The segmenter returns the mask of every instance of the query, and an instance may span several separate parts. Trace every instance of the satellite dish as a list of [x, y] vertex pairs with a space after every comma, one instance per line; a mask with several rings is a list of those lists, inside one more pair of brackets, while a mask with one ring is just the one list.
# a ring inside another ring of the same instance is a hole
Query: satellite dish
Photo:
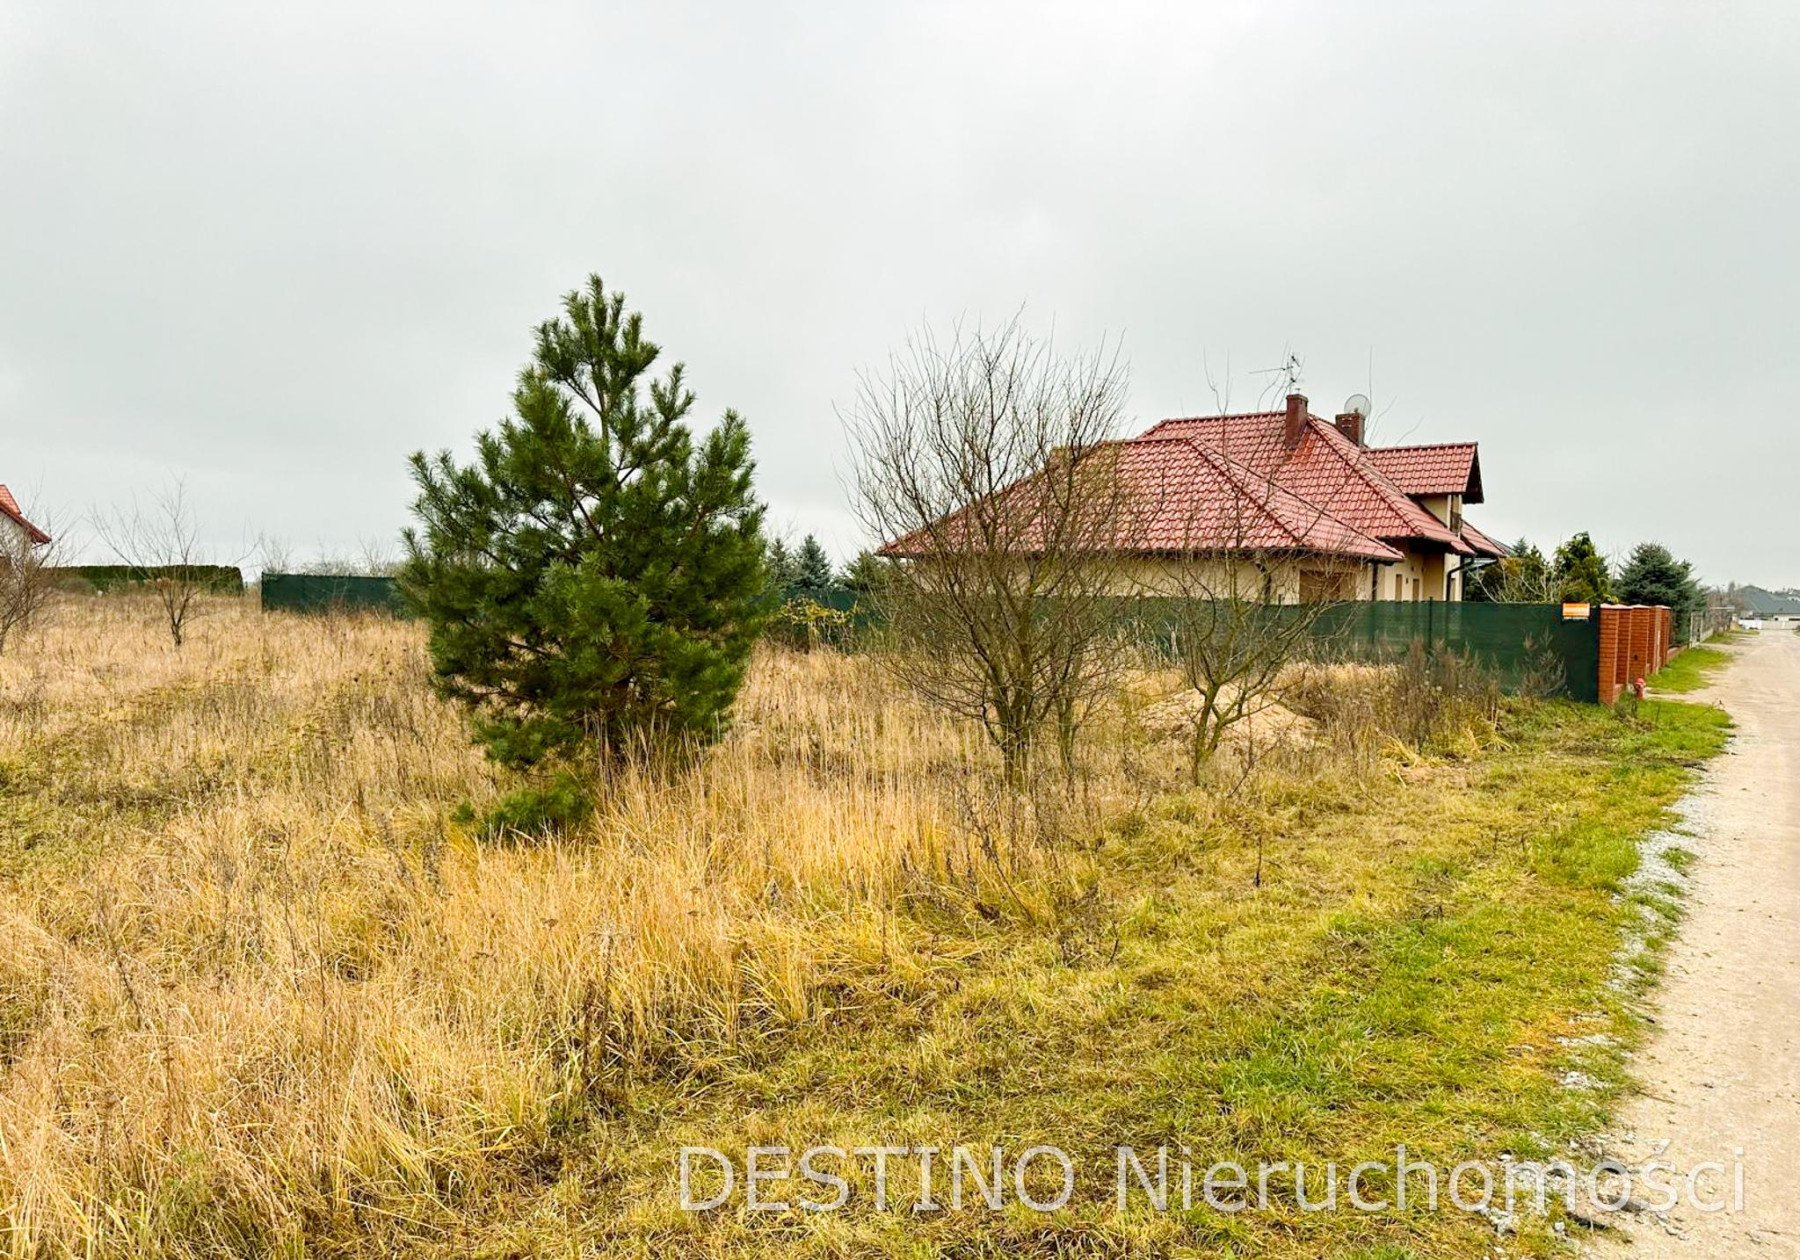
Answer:
[[1343, 409], [1345, 414], [1354, 414], [1367, 418], [1371, 411], [1371, 401], [1365, 394], [1357, 393], [1350, 396], [1346, 401]]

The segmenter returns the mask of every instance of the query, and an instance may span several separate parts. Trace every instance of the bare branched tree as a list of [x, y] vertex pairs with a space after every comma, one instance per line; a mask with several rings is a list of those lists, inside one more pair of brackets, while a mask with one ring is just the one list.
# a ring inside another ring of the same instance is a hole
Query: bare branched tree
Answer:
[[60, 561], [60, 531], [40, 516], [39, 527], [50, 541], [43, 541], [8, 519], [0, 518], [0, 652], [37, 622], [53, 598], [56, 590], [56, 567]]
[[1535, 548], [1521, 539], [1511, 554], [1476, 569], [1465, 585], [1479, 585], [1480, 591], [1492, 603], [1554, 603], [1562, 600], [1562, 580], [1553, 567]]
[[1133, 503], [1121, 484], [1114, 435], [1121, 418], [1128, 372], [1114, 349], [1066, 358], [1024, 331], [1016, 318], [994, 331], [957, 327], [945, 342], [924, 331], [891, 359], [885, 373], [864, 374], [855, 404], [843, 416], [855, 457], [853, 496], [866, 529], [886, 542], [885, 554], [903, 559], [894, 581], [876, 596], [894, 641], [884, 658], [900, 677], [931, 702], [980, 722], [1000, 753], [1009, 780], [1025, 778], [1038, 733], [1053, 730], [1066, 768], [1073, 769], [1076, 736], [1116, 667], [1116, 598]]
[[[1175, 516], [1178, 545], [1162, 564], [1147, 573], [1143, 585], [1159, 597], [1160, 614], [1148, 624], [1158, 650], [1173, 662], [1180, 679], [1181, 722], [1189, 747], [1190, 771], [1195, 784], [1230, 731], [1280, 703], [1293, 665], [1310, 655], [1323, 618], [1334, 603], [1353, 597], [1363, 565], [1332, 548], [1363, 545], [1377, 552], [1381, 545], [1357, 536], [1318, 507], [1218, 450], [1194, 440], [1177, 464], [1186, 485], [1186, 510]], [[1336, 484], [1314, 490], [1326, 502], [1351, 475], [1347, 465], [1333, 476]], [[1163, 501], [1179, 503], [1184, 497], [1171, 493]]]
[[1171, 566], [1156, 582], [1167, 612], [1155, 629], [1179, 676], [1185, 705], [1182, 714], [1193, 782], [1200, 783], [1206, 766], [1231, 730], [1279, 704], [1292, 666], [1307, 655], [1321, 619], [1331, 604], [1321, 595], [1305, 602], [1282, 602], [1278, 593], [1295, 589], [1308, 576], [1298, 555], [1252, 550], [1223, 553], [1211, 550], [1193, 552]]
[[259, 566], [262, 573], [287, 573], [292, 571], [293, 549], [291, 542], [284, 537], [265, 533], [258, 536], [256, 548], [259, 558]]
[[376, 536], [358, 536], [358, 555], [355, 569], [346, 571], [357, 575], [390, 577], [396, 575], [403, 566], [404, 561], [396, 542]]
[[130, 508], [92, 514], [95, 533], [120, 562], [137, 571], [138, 579], [152, 590], [175, 647], [183, 646], [190, 621], [203, 605], [198, 598], [206, 588], [205, 566], [209, 563], [201, 538], [198, 523], [183, 480], [176, 477], [154, 494], [146, 507], [134, 501]]

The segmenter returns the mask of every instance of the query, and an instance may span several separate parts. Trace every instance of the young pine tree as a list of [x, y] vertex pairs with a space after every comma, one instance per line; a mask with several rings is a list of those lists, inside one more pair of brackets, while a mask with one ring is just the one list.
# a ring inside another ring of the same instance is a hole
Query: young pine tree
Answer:
[[753, 496], [749, 433], [733, 411], [698, 443], [685, 422], [694, 401], [679, 363], [658, 379], [648, 375], [660, 349], [642, 336], [641, 317], [593, 276], [586, 289], [565, 295], [563, 315], [537, 327], [535, 351], [514, 392], [514, 416], [478, 436], [475, 460], [459, 467], [447, 452], [411, 457], [419, 528], [407, 530], [403, 588], [430, 625], [429, 648], [437, 690], [472, 707], [477, 738], [496, 761], [517, 768], [615, 753], [639, 741], [707, 740], [724, 728], [758, 631], [763, 582], [762, 507]]

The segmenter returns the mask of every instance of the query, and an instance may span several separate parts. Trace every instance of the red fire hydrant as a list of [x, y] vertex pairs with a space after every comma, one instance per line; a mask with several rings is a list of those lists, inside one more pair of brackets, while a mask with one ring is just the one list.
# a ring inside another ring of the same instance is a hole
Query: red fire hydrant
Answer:
[[1635, 680], [1633, 684], [1633, 690], [1637, 700], [1642, 701], [1645, 697], [1646, 685], [1645, 678], [1640, 675]]

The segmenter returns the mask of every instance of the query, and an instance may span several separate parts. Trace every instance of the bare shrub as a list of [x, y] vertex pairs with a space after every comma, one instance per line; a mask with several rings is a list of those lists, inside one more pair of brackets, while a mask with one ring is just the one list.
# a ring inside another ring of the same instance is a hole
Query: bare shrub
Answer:
[[1117, 474], [1116, 449], [1108, 444], [1119, 423], [1126, 384], [1125, 366], [1105, 349], [1068, 358], [1023, 331], [1016, 319], [994, 331], [957, 327], [946, 343], [922, 331], [878, 374], [866, 374], [845, 422], [855, 457], [854, 496], [863, 524], [905, 562], [873, 598], [886, 618], [889, 650], [881, 656], [898, 677], [936, 706], [978, 722], [1000, 753], [1009, 780], [1018, 784], [1029, 771], [1034, 742], [1044, 728], [1053, 731], [1066, 770], [1073, 771], [1075, 739], [1117, 670], [1115, 597], [1130, 506]]
[[264, 533], [258, 537], [256, 548], [258, 554], [260, 571], [264, 573], [288, 573], [293, 571], [294, 553], [291, 541], [281, 536]]
[[1528, 700], [1547, 699], [1564, 693], [1567, 689], [1567, 664], [1549, 634], [1528, 634], [1523, 641], [1524, 663], [1516, 690], [1518, 695]]
[[1398, 663], [1385, 666], [1339, 666], [1316, 672], [1289, 692], [1288, 703], [1320, 722], [1345, 760], [1368, 762], [1395, 745], [1419, 753], [1464, 753], [1491, 739], [1501, 717], [1502, 693], [1497, 675], [1474, 656], [1445, 647], [1428, 648], [1416, 639]]
[[1428, 649], [1415, 639], [1396, 674], [1392, 696], [1396, 729], [1409, 745], [1424, 751], [1443, 750], [1457, 746], [1478, 732], [1492, 729], [1499, 719], [1501, 692], [1497, 678], [1471, 654], [1444, 647]]
[[[1347, 596], [1364, 560], [1393, 554], [1372, 540], [1360, 538], [1323, 510], [1354, 475], [1350, 464], [1338, 461], [1326, 484], [1312, 486], [1308, 500], [1278, 485], [1275, 478], [1233, 458], [1222, 435], [1218, 446], [1192, 438], [1180, 474], [1186, 483], [1149, 495], [1157, 504], [1182, 507], [1174, 525], [1179, 546], [1151, 569], [1147, 589], [1160, 597], [1152, 640], [1174, 663], [1185, 693], [1190, 778], [1196, 784], [1229, 732], [1281, 703], [1282, 695], [1305, 673], [1294, 666], [1318, 654], [1321, 623], [1333, 605]], [[1254, 769], [1258, 748], [1254, 739], [1244, 742], [1244, 773]], [[1289, 417], [1304, 416], [1305, 398], [1289, 392]], [[1215, 386], [1221, 413], [1228, 406]]]
[[1167, 649], [1185, 691], [1190, 778], [1198, 785], [1206, 764], [1230, 731], [1280, 703], [1285, 691], [1297, 682], [1292, 667], [1305, 655], [1327, 603], [1278, 605], [1269, 598], [1277, 577], [1297, 563], [1289, 557], [1234, 553], [1196, 553], [1172, 568], [1161, 579], [1164, 615], [1158, 619], [1156, 639]]
[[57, 541], [58, 531], [45, 527], [53, 540], [40, 544], [21, 529], [10, 528], [11, 522], [0, 520], [0, 652], [4, 652], [9, 641], [32, 628], [55, 596], [55, 568], [59, 560], [61, 544]]
[[129, 509], [117, 508], [109, 513], [94, 512], [92, 525], [103, 543], [124, 564], [137, 571], [140, 581], [152, 591], [162, 619], [176, 649], [185, 643], [189, 622], [206, 605], [199, 597], [207, 591], [206, 567], [211, 563], [184, 480], [177, 476], [152, 495], [147, 507], [134, 501]]

